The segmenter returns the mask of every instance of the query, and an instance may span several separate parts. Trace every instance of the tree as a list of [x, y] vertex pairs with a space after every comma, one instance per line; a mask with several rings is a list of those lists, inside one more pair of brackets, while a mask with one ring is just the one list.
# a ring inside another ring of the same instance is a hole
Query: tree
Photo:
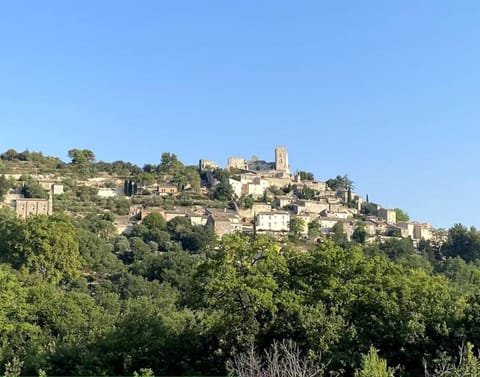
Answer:
[[140, 238], [138, 237], [133, 237], [129, 238], [130, 248], [133, 254], [134, 261], [141, 261], [147, 258], [148, 258], [151, 253], [150, 247]]
[[167, 152], [163, 152], [161, 156], [161, 162], [159, 166], [158, 164], [158, 172], [161, 173], [174, 174], [183, 168], [183, 164], [180, 162], [175, 154]]
[[145, 277], [151, 281], [155, 280], [162, 283], [166, 283], [180, 291], [182, 303], [184, 304], [189, 300], [193, 300], [192, 295], [195, 289], [195, 277], [198, 271], [198, 267], [200, 263], [204, 262], [205, 258], [204, 256], [196, 254], [195, 255], [182, 250], [180, 251], [174, 251], [155, 256], [148, 261], [145, 270]]
[[355, 377], [394, 377], [394, 369], [387, 366], [387, 361], [379, 357], [377, 350], [372, 346], [369, 351], [367, 355], [362, 356], [362, 368], [355, 371]]
[[364, 202], [362, 205], [361, 212], [365, 215], [367, 216], [372, 215], [376, 215], [376, 208], [375, 204], [368, 202]]
[[4, 262], [11, 264], [14, 268], [26, 273], [32, 274], [53, 283], [57, 283], [63, 280], [73, 279], [79, 276], [82, 262], [79, 252], [78, 238], [71, 219], [64, 215], [45, 216], [41, 215], [30, 217], [19, 223], [10, 223], [9, 233], [18, 235], [7, 240], [8, 251], [0, 256]]
[[329, 188], [333, 190], [348, 190], [348, 188], [354, 189], [353, 183], [354, 183], [348, 176], [347, 174], [346, 174], [342, 176], [338, 175], [337, 177], [327, 180], [326, 183]]
[[348, 239], [345, 233], [342, 223], [339, 222], [333, 226], [332, 231], [332, 239], [335, 244], [336, 245], [344, 248], [348, 246]]
[[239, 203], [238, 203], [241, 208], [246, 209], [252, 208], [254, 201], [254, 200], [251, 195], [245, 196], [247, 195], [242, 195], [239, 199]]
[[164, 217], [159, 213], [157, 212], [150, 212], [144, 219], [142, 223], [145, 226], [150, 230], [155, 229], [164, 229], [166, 224]]
[[25, 198], [38, 198], [45, 199], [49, 198], [49, 195], [47, 191], [35, 180], [32, 177], [28, 176], [23, 183], [22, 192]]
[[442, 252], [447, 256], [453, 257], [458, 256], [468, 262], [473, 261], [480, 258], [480, 232], [477, 231], [475, 227], [468, 228], [461, 224], [455, 224], [448, 232], [448, 237], [442, 248]]
[[197, 166], [186, 166], [179, 169], [175, 173], [173, 178], [173, 182], [177, 183], [179, 190], [182, 191], [188, 186], [195, 191], [199, 191], [201, 182], [200, 175]]
[[380, 250], [384, 252], [388, 257], [389, 259], [394, 260], [398, 260], [398, 259], [415, 253], [415, 250], [413, 246], [413, 242], [411, 238], [403, 238], [401, 239], [389, 239], [379, 245]]
[[310, 172], [303, 171], [299, 171], [297, 174], [299, 175], [301, 180], [312, 180], [312, 182], [315, 178], [314, 179], [314, 174]]
[[409, 216], [406, 212], [399, 208], [395, 208], [394, 210], [396, 213], [396, 218], [397, 222], [407, 222], [410, 220]]
[[214, 178], [221, 182], [228, 181], [231, 175], [229, 171], [230, 170], [217, 168], [213, 172]]
[[318, 221], [319, 220], [314, 220], [308, 223], [308, 235], [311, 237], [317, 237], [320, 235], [321, 231], [320, 224]]
[[[42, 329], [36, 323], [32, 323], [31, 318], [34, 307], [28, 302], [28, 290], [23, 283], [18, 278], [18, 274], [5, 265], [0, 265], [0, 284], [1, 288], [0, 293], [0, 333], [0, 364], [2, 366], [16, 358], [22, 359], [40, 343], [42, 336]], [[0, 374], [5, 375], [5, 372], [0, 369]]]
[[78, 174], [82, 176], [87, 176], [93, 172], [95, 167], [93, 163], [95, 160], [95, 156], [93, 152], [86, 149], [82, 150], [78, 149], [72, 149], [68, 151], [68, 155], [71, 159], [71, 165]]
[[359, 224], [355, 229], [352, 235], [352, 239], [357, 242], [361, 244], [364, 244], [368, 236], [368, 234], [365, 229], [363, 225], [364, 224]]
[[297, 236], [304, 232], [306, 226], [305, 221], [304, 219], [297, 217], [293, 217], [295, 218], [291, 218], [290, 223], [290, 232]]
[[432, 374], [428, 369], [427, 361], [424, 361], [425, 376], [440, 377], [476, 377], [480, 376], [480, 361], [473, 351], [473, 346], [470, 342], [460, 348], [460, 353], [457, 359], [456, 363], [447, 358], [434, 361], [434, 370]]
[[9, 161], [13, 161], [18, 160], [19, 153], [14, 149], [8, 149], [8, 150], [0, 155], [0, 159], [2, 160]]
[[176, 304], [177, 292], [166, 285], [161, 285], [159, 289], [160, 297], [142, 296], [128, 299], [125, 303], [125, 310], [116, 322], [114, 327], [98, 344], [98, 352], [102, 354], [102, 350], [108, 350], [102, 361], [104, 365], [106, 375], [132, 375], [134, 371], [143, 368], [151, 368], [156, 375], [189, 375], [188, 368], [195, 366], [193, 361], [189, 366], [189, 355], [197, 345], [195, 336], [196, 320], [192, 311], [177, 309]]
[[216, 313], [220, 316], [216, 336], [229, 349], [236, 347], [243, 349], [254, 340], [261, 328], [266, 325], [264, 319], [271, 318], [277, 310], [275, 297], [280, 288], [276, 278], [287, 272], [286, 260], [280, 249], [271, 238], [259, 235], [254, 239], [237, 234], [222, 237], [222, 242], [212, 256], [199, 266], [196, 294], [200, 307], [206, 306], [211, 314]]
[[229, 181], [222, 181], [217, 185], [213, 191], [213, 197], [215, 200], [224, 201], [228, 201], [233, 200], [235, 195], [234, 191], [232, 187], [228, 182]]
[[141, 172], [143, 173], [139, 173], [136, 177], [135, 182], [140, 184], [143, 185], [151, 185], [156, 182], [155, 176], [154, 174], [146, 172]]
[[72, 159], [71, 163], [75, 165], [84, 165], [88, 163], [91, 163], [95, 161], [95, 157], [94, 153], [90, 150], [86, 149], [81, 150], [79, 149], [72, 149], [68, 151], [68, 156]]
[[301, 199], [311, 200], [312, 199], [315, 197], [315, 191], [307, 186], [305, 185], [304, 185], [301, 190], [302, 191], [297, 192], [297, 196]]
[[4, 195], [8, 193], [9, 190], [12, 186], [12, 182], [5, 177], [5, 175], [1, 175], [3, 176], [0, 176], [0, 201], [2, 201], [4, 197]]

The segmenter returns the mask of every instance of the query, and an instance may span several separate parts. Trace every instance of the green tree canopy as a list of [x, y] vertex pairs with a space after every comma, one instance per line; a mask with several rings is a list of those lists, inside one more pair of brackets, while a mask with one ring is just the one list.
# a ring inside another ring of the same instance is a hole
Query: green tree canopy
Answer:
[[290, 232], [294, 234], [296, 236], [300, 235], [304, 230], [306, 225], [304, 219], [297, 217], [292, 217], [290, 221]]
[[150, 230], [155, 229], [164, 229], [166, 224], [164, 217], [159, 213], [157, 212], [150, 212], [144, 219], [142, 223], [145, 226]]
[[362, 368], [355, 372], [355, 377], [394, 377], [394, 369], [387, 366], [387, 361], [379, 357], [378, 352], [374, 347], [370, 347], [370, 349], [367, 355], [362, 356]]
[[72, 149], [68, 151], [68, 155], [71, 159], [71, 163], [73, 164], [80, 165], [88, 163], [91, 163], [95, 161], [95, 157], [94, 153], [90, 150], [86, 149], [81, 150], [79, 149]]
[[80, 275], [82, 260], [79, 253], [78, 237], [70, 217], [62, 215], [47, 216], [41, 215], [29, 217], [24, 222], [11, 220], [5, 225], [9, 236], [5, 237], [4, 243], [6, 250], [1, 256], [1, 260], [12, 265], [16, 269], [39, 277], [48, 281], [57, 283], [63, 280], [73, 279]]
[[396, 208], [394, 209], [396, 213], [396, 218], [397, 222], [399, 221], [403, 222], [407, 222], [410, 220], [409, 216], [406, 212], [399, 208]]
[[310, 172], [304, 171], [299, 171], [297, 174], [299, 175], [301, 180], [314, 180], [314, 174]]
[[7, 194], [10, 188], [14, 187], [13, 182], [5, 177], [5, 175], [1, 175], [0, 178], [0, 201], [2, 201], [5, 195], [6, 194]]
[[36, 180], [30, 176], [29, 176], [27, 177], [26, 177], [23, 183], [22, 192], [25, 198], [38, 198], [45, 199], [49, 198], [49, 194], [47, 190], [46, 190], [39, 184], [37, 180]]
[[158, 169], [159, 173], [175, 174], [176, 173], [181, 170], [184, 166], [181, 161], [179, 161], [176, 155], [172, 153], [168, 152], [163, 152], [161, 156], [161, 162], [159, 166], [158, 164]]
[[339, 175], [334, 178], [329, 179], [325, 182], [329, 188], [333, 190], [343, 190], [354, 189], [353, 183], [354, 183], [348, 176], [346, 173], [345, 175], [341, 176]]
[[468, 228], [461, 224], [455, 224], [448, 232], [448, 236], [447, 240], [442, 247], [442, 251], [445, 255], [453, 257], [457, 256], [468, 262], [473, 261], [480, 258], [480, 232], [477, 231], [475, 227]]

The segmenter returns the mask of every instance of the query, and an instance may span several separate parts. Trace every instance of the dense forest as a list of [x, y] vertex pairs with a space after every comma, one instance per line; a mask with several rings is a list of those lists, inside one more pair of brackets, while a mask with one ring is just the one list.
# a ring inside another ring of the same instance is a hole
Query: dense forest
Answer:
[[[446, 363], [454, 365], [460, 348], [468, 344], [480, 345], [480, 234], [476, 229], [457, 224], [448, 231], [448, 239], [441, 245], [424, 241], [415, 249], [410, 239], [393, 239], [381, 244], [364, 244], [360, 236], [348, 242], [340, 233], [306, 244], [291, 237], [280, 240], [264, 235], [229, 235], [218, 241], [210, 226], [193, 226], [188, 219], [178, 217], [166, 222], [159, 213], [151, 213], [127, 235], [117, 235], [114, 230], [115, 211], [100, 210], [72, 216], [59, 209], [51, 216], [35, 216], [20, 220], [11, 209], [1, 208], [0, 216], [0, 374], [16, 363], [22, 375], [36, 375], [40, 369], [49, 375], [129, 375], [148, 367], [157, 375], [226, 375], [228, 362], [254, 345], [257, 350], [268, 349], [275, 341], [294, 340], [304, 357], [323, 366], [326, 375], [352, 375], [361, 368], [373, 346], [398, 376], [424, 376], [424, 362], [432, 372]], [[35, 155], [45, 169], [57, 169], [72, 173], [78, 165], [82, 175], [90, 174], [88, 169], [114, 169], [111, 164], [95, 165], [90, 155], [71, 154], [71, 163]], [[16, 152], [1, 156], [4, 169], [24, 158]], [[122, 163], [120, 168], [129, 170], [134, 165]], [[135, 174], [162, 168], [139, 169]], [[176, 171], [186, 171], [182, 164]]]

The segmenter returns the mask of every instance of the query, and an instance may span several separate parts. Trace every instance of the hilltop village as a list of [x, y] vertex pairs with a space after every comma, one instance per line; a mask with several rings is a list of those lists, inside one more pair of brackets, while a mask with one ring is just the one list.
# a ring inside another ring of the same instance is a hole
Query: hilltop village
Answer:
[[157, 164], [138, 166], [126, 161], [97, 162], [93, 151], [76, 149], [68, 150], [69, 162], [37, 152], [9, 150], [0, 154], [0, 275], [2, 294], [0, 330], [5, 341], [0, 344], [0, 375], [102, 376], [228, 376], [231, 361], [239, 354], [255, 348], [264, 353], [277, 341], [294, 341], [302, 355], [315, 355], [311, 362], [325, 369], [324, 376], [357, 376], [367, 355], [378, 351], [388, 364], [403, 367], [398, 376], [423, 376], [425, 359], [437, 371], [441, 355], [455, 355], [463, 344], [480, 344], [480, 267], [480, 231], [457, 224], [445, 233], [431, 228], [428, 224], [412, 222], [401, 208], [385, 208], [355, 193], [353, 181], [347, 176], [338, 176], [319, 182], [310, 171], [291, 171], [287, 147], [276, 147], [273, 159], [230, 157], [224, 166], [204, 158], [192, 166], [184, 165], [175, 154], [163, 152]]
[[[73, 191], [112, 203], [120, 201], [122, 210], [117, 211], [114, 223], [118, 234], [128, 233], [150, 213], [159, 212], [167, 222], [177, 217], [184, 217], [193, 225], [212, 226], [217, 237], [235, 232], [250, 233], [266, 233], [282, 237], [289, 235], [305, 240], [318, 241], [321, 237], [342, 233], [348, 241], [359, 238], [363, 242], [380, 242], [392, 238], [411, 238], [416, 246], [421, 240], [441, 242], [442, 236], [432, 228], [430, 224], [410, 221], [401, 210], [384, 208], [380, 204], [369, 202], [353, 191], [352, 182], [344, 175], [323, 182], [315, 180], [313, 174], [301, 171], [291, 174], [287, 147], [279, 146], [275, 148], [273, 163], [253, 158], [229, 157], [224, 169], [216, 162], [201, 158], [197, 167], [186, 167], [181, 172], [174, 170], [179, 166], [183, 166], [174, 154], [164, 153], [159, 167], [147, 165], [135, 174], [131, 172], [87, 172], [83, 178], [76, 177], [74, 181], [68, 175], [50, 174], [40, 174], [18, 166], [4, 174], [2, 178], [14, 182], [3, 197], [2, 205], [13, 208], [19, 217], [41, 214], [50, 215], [56, 210], [74, 214], [82, 212], [69, 207], [65, 198], [67, 191]], [[72, 164], [82, 170], [93, 158], [90, 151], [72, 150]], [[27, 195], [24, 190], [26, 177], [44, 189]], [[163, 174], [152, 174], [159, 171]]]

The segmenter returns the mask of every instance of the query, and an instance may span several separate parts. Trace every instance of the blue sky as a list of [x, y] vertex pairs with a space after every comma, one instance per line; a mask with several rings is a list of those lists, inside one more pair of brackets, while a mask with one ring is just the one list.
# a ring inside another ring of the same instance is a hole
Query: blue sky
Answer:
[[448, 228], [456, 222], [479, 226], [480, 201], [476, 197], [480, 181], [477, 146], [480, 135], [480, 3], [476, 1], [280, 1], [97, 1], [29, 1], [0, 2], [0, 152], [9, 148], [34, 150], [66, 159], [69, 148], [91, 148], [99, 161], [127, 160], [138, 164], [157, 163], [163, 151], [175, 152], [184, 163], [193, 164], [203, 157], [225, 164], [228, 156], [258, 157], [272, 161], [275, 145], [287, 145], [292, 168], [312, 171], [321, 181], [346, 172], [354, 180], [358, 193], [388, 207], [402, 207], [413, 219]]

